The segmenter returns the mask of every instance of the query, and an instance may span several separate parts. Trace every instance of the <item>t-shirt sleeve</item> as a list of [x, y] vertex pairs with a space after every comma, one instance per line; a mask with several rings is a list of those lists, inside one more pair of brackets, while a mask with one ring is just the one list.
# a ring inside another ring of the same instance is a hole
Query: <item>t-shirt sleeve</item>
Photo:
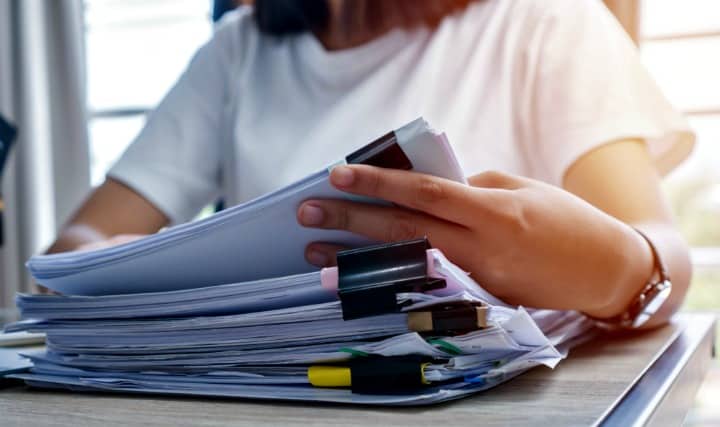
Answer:
[[524, 126], [529, 129], [527, 145], [530, 168], [539, 178], [561, 187], [566, 171], [580, 158], [595, 148], [614, 141], [631, 138], [644, 140], [660, 173], [665, 174], [686, 158], [692, 149], [695, 138], [686, 121], [669, 103], [642, 64], [636, 47], [617, 21], [599, 0], [568, 0], [549, 2], [539, 18], [533, 36], [529, 39], [525, 53], [527, 84], [529, 96]]
[[108, 176], [127, 185], [147, 199], [168, 216], [172, 224], [191, 220], [200, 209], [218, 197], [221, 184], [221, 159], [224, 106], [230, 90], [228, 74], [231, 66], [233, 38], [238, 32], [232, 28], [237, 22], [226, 22], [209, 42], [199, 49], [178, 81], [148, 118], [146, 125], [126, 151], [108, 172]]

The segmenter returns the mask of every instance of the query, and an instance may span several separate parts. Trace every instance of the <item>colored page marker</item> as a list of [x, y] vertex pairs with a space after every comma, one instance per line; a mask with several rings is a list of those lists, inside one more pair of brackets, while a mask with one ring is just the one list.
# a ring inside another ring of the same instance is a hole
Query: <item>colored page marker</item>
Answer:
[[311, 366], [308, 370], [308, 379], [311, 384], [316, 387], [347, 387], [351, 386], [351, 370], [349, 367], [335, 366]]

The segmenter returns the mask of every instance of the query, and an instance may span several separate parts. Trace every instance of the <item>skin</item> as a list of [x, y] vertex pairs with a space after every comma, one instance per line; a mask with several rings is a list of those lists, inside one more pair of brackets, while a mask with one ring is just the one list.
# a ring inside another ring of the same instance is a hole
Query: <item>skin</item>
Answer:
[[[425, 236], [487, 289], [508, 302], [536, 307], [578, 310], [597, 317], [611, 317], [623, 312], [653, 275], [653, 257], [649, 245], [632, 227], [642, 230], [655, 244], [672, 277], [673, 289], [669, 302], [652, 318], [647, 327], [664, 323], [680, 306], [689, 286], [691, 271], [688, 249], [676, 228], [660, 187], [660, 179], [643, 142], [634, 140], [611, 141], [584, 155], [569, 168], [560, 188], [522, 177], [487, 171], [469, 178], [469, 186], [412, 172], [379, 169], [367, 166], [337, 167], [331, 173], [331, 184], [343, 191], [394, 201], [394, 207], [383, 207], [332, 200], [308, 200], [298, 208], [298, 222], [304, 226], [328, 229], [343, 229], [384, 241], [394, 241]], [[168, 218], [140, 194], [113, 179], [109, 179], [93, 192], [61, 232], [49, 253], [113, 245], [155, 232], [168, 224]], [[344, 1], [330, 0], [331, 16], [329, 28], [317, 37], [330, 50], [353, 47], [385, 32], [348, 34], [339, 23]], [[329, 242], [315, 242], [306, 249], [306, 259], [319, 266], [331, 265], [338, 247]]]
[[107, 246], [132, 239], [132, 236], [145, 235], [155, 233], [168, 224], [169, 220], [164, 213], [135, 191], [121, 183], [112, 179], [108, 179], [93, 192], [63, 228], [54, 244], [48, 249], [47, 253], [54, 253], [96, 247], [103, 244]]

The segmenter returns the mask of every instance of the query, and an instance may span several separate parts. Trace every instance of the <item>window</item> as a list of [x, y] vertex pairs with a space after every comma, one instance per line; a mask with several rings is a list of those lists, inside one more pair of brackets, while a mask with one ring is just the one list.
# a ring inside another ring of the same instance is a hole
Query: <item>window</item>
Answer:
[[179, 76], [196, 50], [212, 35], [211, 0], [85, 0], [87, 58], [88, 106], [91, 118], [89, 122], [91, 165], [91, 177], [93, 185], [101, 183], [107, 170], [128, 145], [143, 126], [146, 113], [157, 104]]
[[[639, 44], [643, 61], [672, 103], [685, 112], [697, 135], [696, 147], [689, 159], [667, 178], [665, 187], [677, 218], [678, 224], [691, 246], [695, 271], [692, 284], [684, 309], [720, 312], [720, 167], [720, 85], [717, 80], [720, 70], [720, 2], [705, 0], [643, 0], [640, 5], [640, 31]], [[686, 425], [715, 425], [718, 420], [718, 412], [714, 409], [720, 389], [720, 365], [715, 362], [697, 397], [695, 406], [684, 421]]]
[[703, 0], [642, 0], [641, 5], [640, 44], [642, 59], [671, 102], [685, 113], [697, 134], [697, 143], [694, 151], [688, 160], [668, 177], [665, 187], [676, 214], [678, 223], [693, 249], [693, 259], [696, 269], [692, 287], [685, 307], [691, 309], [710, 309], [720, 311], [720, 167], [720, 86], [717, 82], [720, 67], [720, 3]]

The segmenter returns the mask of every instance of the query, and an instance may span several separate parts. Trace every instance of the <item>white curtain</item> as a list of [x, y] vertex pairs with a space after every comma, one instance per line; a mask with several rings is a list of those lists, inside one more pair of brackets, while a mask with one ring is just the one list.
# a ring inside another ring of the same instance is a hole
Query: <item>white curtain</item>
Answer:
[[24, 268], [25, 259], [46, 247], [52, 240], [58, 228], [87, 193], [89, 189], [89, 165], [85, 79], [83, 0], [0, 0], [0, 113], [14, 122], [19, 130], [18, 139], [3, 180], [3, 196], [5, 208], [5, 245], [0, 251], [0, 307], [11, 308], [14, 292], [28, 290], [30, 283]]

